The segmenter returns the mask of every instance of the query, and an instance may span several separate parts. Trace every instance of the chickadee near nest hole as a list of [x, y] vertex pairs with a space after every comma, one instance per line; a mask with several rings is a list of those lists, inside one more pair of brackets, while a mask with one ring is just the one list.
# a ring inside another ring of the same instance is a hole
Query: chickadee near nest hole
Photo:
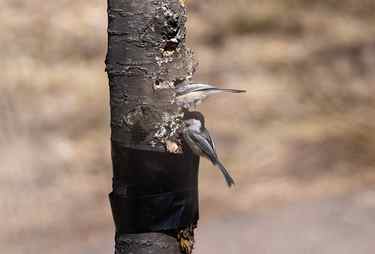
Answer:
[[204, 119], [201, 113], [195, 112], [190, 112], [191, 114], [185, 118], [184, 123], [184, 127], [182, 132], [184, 140], [191, 149], [196, 155], [205, 157], [211, 161], [213, 165], [217, 167], [222, 173], [228, 186], [230, 187], [235, 184], [235, 182], [221, 162], [219, 160], [216, 152], [214, 143], [207, 130], [204, 125]]
[[247, 90], [228, 89], [216, 87], [212, 85], [206, 84], [193, 83], [195, 84], [186, 84], [188, 85], [183, 84], [176, 87], [176, 104], [180, 107], [187, 109], [193, 108], [200, 104], [200, 103], [210, 95], [222, 92], [237, 93], [243, 93]]

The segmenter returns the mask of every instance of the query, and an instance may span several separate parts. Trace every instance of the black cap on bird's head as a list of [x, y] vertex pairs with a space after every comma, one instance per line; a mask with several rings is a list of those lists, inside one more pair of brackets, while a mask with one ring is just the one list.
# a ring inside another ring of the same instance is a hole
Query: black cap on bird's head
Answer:
[[205, 127], [205, 120], [203, 114], [197, 111], [189, 112], [191, 111], [188, 111], [184, 112], [184, 115], [183, 120], [195, 119], [200, 121], [203, 127], [204, 125]]

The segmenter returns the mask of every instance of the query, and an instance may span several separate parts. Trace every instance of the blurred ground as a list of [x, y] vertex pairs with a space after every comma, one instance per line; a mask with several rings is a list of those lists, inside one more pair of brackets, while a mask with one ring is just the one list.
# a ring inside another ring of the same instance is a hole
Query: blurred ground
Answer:
[[[373, 253], [375, 246], [370, 236], [374, 235], [375, 171], [375, 124], [373, 120], [375, 85], [375, 2], [370, 0], [314, 1], [295, 0], [235, 1], [214, 0], [189, 2], [189, 42], [200, 64], [194, 80], [248, 90], [247, 94], [239, 96], [221, 96], [209, 100], [200, 108], [206, 115], [208, 126], [217, 143], [219, 154], [238, 182], [233, 190], [226, 189], [220, 174], [207, 162], [202, 163], [200, 180], [201, 220], [196, 253], [217, 253], [217, 243], [232, 237], [229, 245], [220, 250], [225, 253], [263, 253]], [[106, 45], [106, 1], [63, 0], [59, 2], [4, 0], [0, 2], [0, 66], [2, 77], [0, 87], [0, 214], [4, 219], [0, 232], [0, 250], [5, 253], [103, 253], [112, 251], [112, 221], [107, 198], [111, 183], [111, 168], [109, 148], [108, 90], [104, 64]]]

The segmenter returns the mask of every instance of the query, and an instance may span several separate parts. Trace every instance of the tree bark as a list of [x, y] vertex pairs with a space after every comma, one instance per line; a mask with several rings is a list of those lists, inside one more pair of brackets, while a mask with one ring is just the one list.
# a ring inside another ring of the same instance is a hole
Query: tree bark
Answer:
[[106, 70], [109, 78], [111, 117], [111, 133], [113, 172], [113, 192], [109, 195], [116, 229], [115, 246], [115, 254], [130, 253], [191, 253], [193, 241], [193, 231], [198, 219], [198, 175], [199, 157], [195, 156], [184, 144], [178, 134], [182, 123], [183, 112], [175, 105], [175, 86], [180, 83], [190, 82], [193, 72], [192, 52], [185, 45], [185, 33], [186, 11], [183, 0], [108, 0], [108, 50], [106, 60]]

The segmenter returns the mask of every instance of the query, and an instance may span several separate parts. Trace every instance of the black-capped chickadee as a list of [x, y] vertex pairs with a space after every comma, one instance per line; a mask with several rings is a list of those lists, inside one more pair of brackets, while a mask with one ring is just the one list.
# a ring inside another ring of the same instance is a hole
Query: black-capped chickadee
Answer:
[[187, 109], [194, 107], [201, 103], [206, 97], [212, 94], [223, 92], [238, 93], [243, 93], [247, 91], [245, 90], [219, 88], [212, 85], [206, 84], [192, 83], [194, 84], [182, 84], [176, 87], [176, 104], [180, 107]]
[[205, 157], [211, 161], [213, 165], [217, 167], [223, 174], [227, 184], [230, 187], [235, 184], [234, 180], [226, 169], [219, 160], [216, 152], [214, 143], [207, 130], [204, 125], [204, 119], [201, 113], [197, 112], [188, 112], [189, 114], [188, 116], [185, 112], [184, 127], [182, 132], [184, 140], [187, 144], [196, 155]]

